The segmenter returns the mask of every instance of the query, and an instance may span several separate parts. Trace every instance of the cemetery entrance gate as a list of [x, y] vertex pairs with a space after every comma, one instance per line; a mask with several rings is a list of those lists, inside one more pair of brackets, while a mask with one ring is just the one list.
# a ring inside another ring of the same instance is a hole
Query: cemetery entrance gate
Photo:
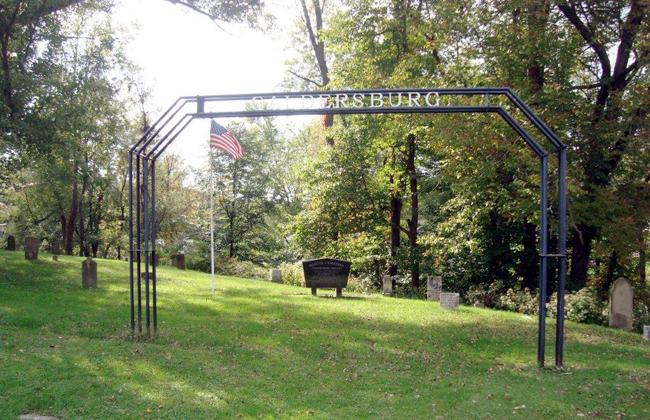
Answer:
[[[487, 113], [497, 114], [511, 127], [540, 160], [539, 292], [539, 308], [537, 358], [539, 366], [544, 366], [546, 307], [549, 258], [556, 258], [558, 270], [558, 291], [555, 355], [555, 365], [563, 366], [564, 330], [564, 303], [566, 279], [567, 194], [566, 187], [567, 150], [565, 145], [541, 119], [509, 88], [453, 88], [441, 89], [352, 90], [196, 96], [179, 97], [172, 105], [144, 134], [130, 149], [129, 163], [130, 295], [130, 323], [132, 332], [143, 330], [142, 289], [144, 285], [144, 314], [147, 335], [157, 330], [156, 264], [156, 199], [155, 172], [157, 159], [194, 119], [307, 115], [382, 114]], [[555, 254], [549, 253], [548, 194], [548, 160], [554, 153], [557, 159], [558, 173], [558, 246]], [[547, 140], [550, 147], [548, 151], [518, 123], [508, 110], [523, 116], [525, 121]]]

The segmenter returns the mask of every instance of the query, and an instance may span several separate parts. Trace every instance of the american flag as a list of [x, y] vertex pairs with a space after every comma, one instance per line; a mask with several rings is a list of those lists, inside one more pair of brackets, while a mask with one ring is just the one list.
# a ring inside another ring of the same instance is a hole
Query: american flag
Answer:
[[217, 121], [211, 120], [210, 139], [210, 147], [221, 150], [229, 154], [234, 160], [244, 155], [243, 150], [240, 144], [233, 134], [229, 132], [226, 128], [216, 122]]

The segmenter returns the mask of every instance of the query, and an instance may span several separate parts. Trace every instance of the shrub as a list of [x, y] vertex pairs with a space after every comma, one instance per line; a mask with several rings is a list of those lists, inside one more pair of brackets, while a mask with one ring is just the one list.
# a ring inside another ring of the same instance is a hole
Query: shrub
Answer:
[[469, 305], [473, 305], [480, 304], [486, 307], [498, 307], [499, 305], [498, 299], [502, 294], [504, 287], [504, 283], [497, 281], [491, 284], [487, 284], [483, 283], [475, 285], [471, 285], [463, 297], [463, 302]]
[[305, 287], [305, 283], [304, 278], [302, 264], [300, 261], [295, 263], [282, 263], [278, 268], [281, 270], [283, 283], [301, 287]]
[[[595, 287], [587, 286], [574, 293], [567, 292], [565, 296], [565, 319], [577, 322], [596, 324], [603, 324], [607, 320], [607, 316], [602, 304], [598, 296], [598, 292]], [[547, 312], [550, 316], [557, 317], [557, 292], [551, 296], [550, 302], [547, 306], [548, 310]]]
[[495, 307], [499, 309], [503, 309], [531, 315], [535, 315], [539, 313], [539, 308], [538, 304], [539, 298], [538, 292], [533, 293], [527, 288], [521, 290], [517, 290], [513, 288], [510, 288], [503, 294], [497, 297], [496, 301], [497, 303]]

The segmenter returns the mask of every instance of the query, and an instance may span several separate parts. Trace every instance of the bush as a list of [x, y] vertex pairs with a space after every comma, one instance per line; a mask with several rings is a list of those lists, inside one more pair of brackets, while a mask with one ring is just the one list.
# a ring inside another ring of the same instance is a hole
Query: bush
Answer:
[[503, 294], [497, 297], [495, 307], [499, 309], [504, 309], [530, 315], [535, 315], [539, 314], [539, 295], [537, 291], [533, 293], [527, 288], [520, 290], [510, 288]]
[[[565, 296], [565, 319], [577, 322], [596, 324], [604, 324], [607, 320], [607, 312], [600, 301], [597, 290], [593, 287], [587, 286], [574, 293], [567, 292]], [[547, 312], [550, 316], [557, 317], [557, 292], [551, 296], [550, 302], [547, 306], [548, 310]]]
[[484, 283], [476, 285], [471, 285], [463, 297], [463, 302], [469, 305], [474, 305], [478, 304], [487, 307], [492, 308], [500, 306], [498, 300], [501, 295], [504, 288], [504, 283], [497, 281], [489, 285]]
[[301, 261], [294, 263], [283, 263], [277, 268], [281, 270], [283, 283], [286, 284], [302, 287], [305, 287], [305, 284], [303, 270]]
[[633, 327], [634, 331], [642, 333], [644, 325], [650, 325], [650, 307], [641, 299], [635, 299], [634, 303], [633, 316]]

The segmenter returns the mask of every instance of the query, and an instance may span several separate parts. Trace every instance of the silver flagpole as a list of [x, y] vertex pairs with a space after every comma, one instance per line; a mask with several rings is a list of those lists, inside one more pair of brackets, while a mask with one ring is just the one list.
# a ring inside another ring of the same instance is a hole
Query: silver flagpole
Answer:
[[211, 149], [209, 154], [210, 162], [210, 216], [211, 250], [211, 289], [213, 293], [215, 290], [214, 263], [214, 226], [213, 195], [213, 184], [212, 151]]

